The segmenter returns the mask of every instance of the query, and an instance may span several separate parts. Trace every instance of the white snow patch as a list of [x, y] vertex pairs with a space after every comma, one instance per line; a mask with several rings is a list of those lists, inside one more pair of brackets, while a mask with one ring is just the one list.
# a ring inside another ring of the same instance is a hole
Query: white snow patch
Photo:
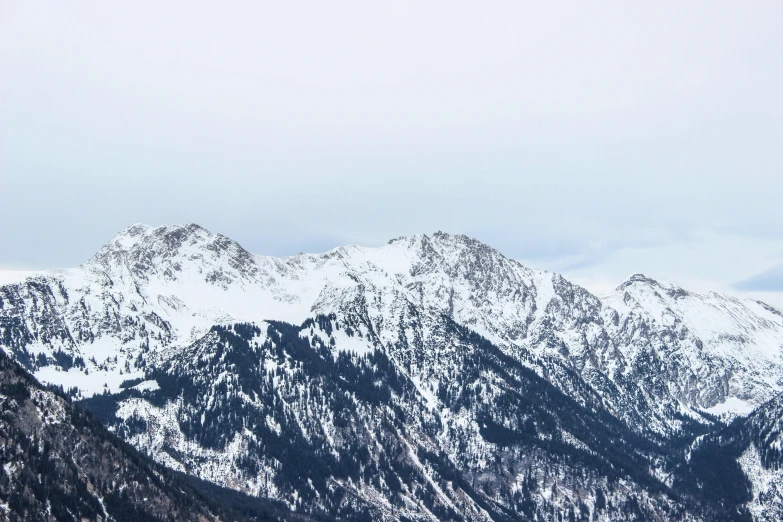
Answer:
[[727, 416], [731, 417], [747, 415], [755, 409], [756, 405], [747, 401], [734, 397], [729, 397], [723, 402], [705, 410], [710, 414], [721, 417]]
[[160, 389], [160, 388], [156, 380], [146, 380], [131, 388], [141, 391], [154, 391]]

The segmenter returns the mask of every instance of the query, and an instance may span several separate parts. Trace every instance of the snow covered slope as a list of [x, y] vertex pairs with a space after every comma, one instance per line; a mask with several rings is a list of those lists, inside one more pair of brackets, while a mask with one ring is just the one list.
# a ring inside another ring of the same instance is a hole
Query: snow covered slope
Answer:
[[638, 274], [631, 277], [605, 299], [604, 317], [608, 332], [636, 374], [645, 381], [646, 389], [655, 391], [657, 381], [668, 389], [656, 395], [672, 397], [690, 406], [703, 409], [712, 414], [746, 414], [782, 389], [783, 381], [783, 314], [764, 303], [713, 293], [702, 295], [690, 292], [671, 284], [661, 283]]
[[336, 317], [320, 315], [298, 327], [279, 322], [219, 326], [148, 374], [142, 390], [138, 384], [117, 395], [99, 395], [87, 401], [112, 430], [162, 463], [222, 485], [284, 502], [298, 512], [347, 520], [485, 521], [500, 520], [629, 520], [629, 513], [638, 520], [705, 520], [713, 506], [694, 508], [651, 475], [651, 463], [668, 463], [679, 458], [664, 447], [649, 443], [603, 409], [600, 397], [594, 396], [579, 404], [481, 337], [443, 317], [440, 341], [452, 362], [432, 389], [431, 382], [409, 377], [379, 348], [360, 356], [340, 348], [345, 339], [359, 338], [360, 330]]

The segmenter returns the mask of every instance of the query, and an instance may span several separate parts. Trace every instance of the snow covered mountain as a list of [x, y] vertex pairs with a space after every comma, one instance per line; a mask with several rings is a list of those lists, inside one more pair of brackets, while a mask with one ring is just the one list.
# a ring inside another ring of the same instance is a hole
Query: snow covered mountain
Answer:
[[723, 509], [681, 498], [652, 474], [671, 468], [682, 459], [677, 452], [645, 440], [603, 409], [597, 395], [581, 405], [480, 336], [444, 317], [440, 327], [440, 340], [452, 362], [435, 392], [422, 391], [420, 379], [410, 378], [379, 349], [363, 355], [339, 350], [340, 337], [359, 338], [360, 329], [333, 316], [318, 316], [298, 327], [280, 322], [215, 326], [207, 335], [148, 374], [143, 382], [130, 381], [123, 393], [90, 398], [86, 403], [119, 435], [168, 466], [235, 489], [285, 502], [291, 509], [317, 517], [331, 515], [341, 519], [482, 521], [569, 518], [591, 520], [653, 520], [670, 517], [698, 521]]
[[[449, 512], [475, 520], [526, 513], [516, 495], [527, 491], [529, 513], [597, 513], [596, 498], [610, 499], [602, 517], [613, 519], [625, 480], [633, 486], [643, 520], [669, 512], [696, 518], [718, 507], [704, 499], [697, 509], [668, 492], [684, 454], [677, 453], [681, 441], [720, 427], [715, 416], [734, 417], [766, 402], [783, 389], [783, 314], [761, 303], [715, 294], [700, 295], [636, 274], [602, 299], [556, 274], [526, 267], [469, 237], [439, 233], [398, 238], [379, 248], [343, 247], [321, 254], [275, 258], [252, 255], [232, 240], [194, 225], [161, 227], [133, 226], [123, 231], [79, 268], [29, 274], [0, 288], [0, 344], [45, 382], [61, 384], [75, 396], [89, 397], [108, 425], [161, 462], [231, 487], [334, 515], [342, 509], [402, 519], [442, 519]], [[315, 461], [331, 454], [340, 464], [374, 439], [381, 449], [357, 469], [326, 465], [321, 484], [302, 486], [283, 453], [286, 443], [308, 448]], [[550, 479], [535, 474], [535, 468], [574, 478], [584, 469], [589, 477], [553, 496]], [[573, 450], [596, 459], [582, 466], [561, 462]], [[356, 502], [336, 497], [335, 483]], [[369, 397], [379, 388], [392, 389], [381, 399]], [[543, 402], [512, 393], [522, 388]], [[608, 470], [627, 470], [607, 482]], [[353, 404], [344, 417], [343, 394]], [[398, 488], [391, 475], [410, 479]], [[392, 447], [377, 442], [391, 435]]]
[[[485, 337], [557, 383], [556, 364], [575, 371], [611, 402], [619, 389], [622, 396], [633, 395], [639, 403], [638, 411], [656, 414], [652, 427], [662, 434], [672, 427], [675, 414], [699, 415], [698, 411], [746, 413], [783, 388], [783, 315], [767, 305], [716, 294], [698, 295], [635, 274], [603, 301], [554, 273], [527, 268], [476, 240], [440, 233], [399, 238], [380, 248], [342, 247], [320, 255], [301, 254], [283, 259], [251, 255], [232, 240], [194, 225], [153, 228], [136, 224], [120, 233], [80, 268], [34, 274], [0, 289], [0, 330], [3, 344], [47, 382], [79, 387], [83, 394], [117, 390], [121, 380], [139, 375], [146, 359], [200, 338], [212, 325], [238, 321], [280, 320], [298, 324], [314, 315], [336, 313], [353, 316], [373, 332], [373, 341], [387, 347], [403, 341], [414, 346], [408, 355], [412, 373], [426, 379], [438, 372], [424, 347], [430, 334], [427, 327], [443, 314]], [[422, 324], [421, 338], [413, 339], [407, 325], [416, 316]], [[353, 348], [365, 352], [369, 346], [363, 342]]]
[[702, 295], [690, 292], [671, 284], [661, 283], [637, 274], [619, 286], [612, 295], [605, 298], [604, 318], [610, 335], [632, 366], [644, 379], [646, 390], [656, 390], [655, 380], [662, 376], [667, 384], [669, 395], [683, 403], [719, 415], [725, 413], [746, 414], [781, 390], [783, 379], [781, 368], [783, 352], [783, 314], [766, 304], [713, 293]]

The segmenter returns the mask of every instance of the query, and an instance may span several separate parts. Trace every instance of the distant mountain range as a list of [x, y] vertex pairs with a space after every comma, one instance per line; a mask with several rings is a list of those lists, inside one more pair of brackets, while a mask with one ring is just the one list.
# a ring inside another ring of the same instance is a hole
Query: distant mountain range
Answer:
[[96, 414], [109, 429], [162, 465], [227, 488], [279, 503], [298, 515], [360, 520], [778, 520], [783, 510], [783, 477], [778, 473], [783, 377], [783, 314], [764, 303], [713, 293], [699, 294], [637, 274], [600, 299], [557, 274], [527, 267], [466, 236], [441, 233], [397, 238], [380, 248], [341, 247], [325, 253], [276, 258], [252, 255], [232, 240], [194, 225], [158, 227], [135, 225], [121, 232], [79, 268], [30, 274], [0, 288], [0, 343], [7, 353], [41, 381], [57, 385]]

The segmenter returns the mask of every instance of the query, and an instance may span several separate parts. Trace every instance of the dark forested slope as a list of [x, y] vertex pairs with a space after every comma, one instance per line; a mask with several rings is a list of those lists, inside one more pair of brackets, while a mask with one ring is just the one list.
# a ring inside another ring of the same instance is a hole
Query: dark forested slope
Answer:
[[292, 514], [276, 506], [175, 473], [153, 462], [104, 428], [89, 411], [73, 404], [57, 389], [43, 387], [19, 365], [0, 351], [0, 498], [0, 519], [19, 521], [113, 520], [119, 522], [192, 520], [197, 521], [238, 520], [280, 520], [292, 518]]

